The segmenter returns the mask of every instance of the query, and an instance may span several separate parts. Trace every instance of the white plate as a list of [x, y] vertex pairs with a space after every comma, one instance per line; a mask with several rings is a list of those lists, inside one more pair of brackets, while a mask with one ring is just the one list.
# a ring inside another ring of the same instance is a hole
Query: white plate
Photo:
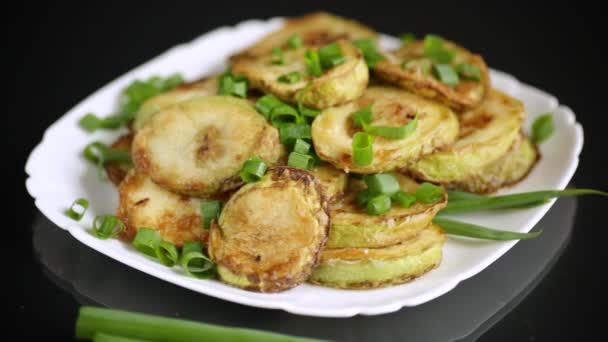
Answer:
[[[358, 314], [373, 315], [396, 311], [402, 307], [419, 305], [448, 292], [460, 282], [478, 273], [510, 249], [516, 242], [491, 242], [451, 237], [445, 245], [443, 262], [438, 268], [411, 283], [376, 290], [358, 291], [330, 289], [306, 284], [285, 292], [276, 294], [253, 293], [228, 286], [218, 281], [194, 279], [184, 275], [178, 268], [168, 268], [136, 252], [130, 245], [117, 240], [98, 240], [88, 232], [94, 215], [114, 212], [117, 205], [118, 194], [110, 182], [100, 182], [95, 167], [82, 158], [81, 151], [86, 144], [94, 140], [110, 142], [117, 136], [117, 132], [85, 133], [76, 123], [87, 112], [110, 113], [115, 107], [120, 90], [135, 78], [146, 78], [152, 75], [167, 75], [179, 70], [188, 80], [225, 69], [226, 57], [238, 51], [266, 33], [281, 26], [281, 19], [276, 18], [268, 21], [247, 21], [233, 27], [220, 28], [203, 35], [190, 43], [175, 47], [105, 86], [81, 102], [47, 129], [40, 144], [32, 151], [26, 166], [28, 190], [40, 211], [61, 228], [68, 230], [75, 238], [94, 249], [136, 269], [180, 286], [208, 295], [243, 304], [265, 308], [282, 309], [295, 314], [332, 317], [346, 317]], [[552, 111], [556, 128], [554, 135], [541, 146], [542, 159], [526, 179], [505, 193], [543, 189], [563, 189], [574, 174], [583, 143], [583, 130], [570, 109], [559, 105], [557, 100], [549, 94], [519, 82], [507, 74], [492, 70], [491, 77], [494, 86], [523, 101], [529, 114], [527, 126], [539, 114]], [[543, 206], [529, 209], [496, 213], [468, 214], [460, 218], [469, 222], [522, 232], [530, 231], [551, 206], [552, 202]], [[78, 197], [88, 198], [92, 204], [80, 224], [64, 216], [65, 208]], [[395, 38], [384, 36], [381, 43], [385, 46], [396, 45]], [[536, 243], [532, 240], [521, 243]]]

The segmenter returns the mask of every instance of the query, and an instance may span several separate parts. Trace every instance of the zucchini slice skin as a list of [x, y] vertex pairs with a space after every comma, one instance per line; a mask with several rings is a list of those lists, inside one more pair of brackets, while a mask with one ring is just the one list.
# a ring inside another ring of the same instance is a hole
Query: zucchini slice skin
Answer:
[[211, 257], [217, 265], [218, 273], [221, 280], [231, 285], [249, 290], [263, 292], [279, 292], [293, 287], [307, 280], [317, 262], [320, 252], [325, 244], [330, 225], [327, 202], [319, 182], [310, 172], [300, 169], [282, 166], [270, 169], [260, 181], [245, 185], [234, 194], [226, 204], [217, 223], [211, 226], [208, 250]]

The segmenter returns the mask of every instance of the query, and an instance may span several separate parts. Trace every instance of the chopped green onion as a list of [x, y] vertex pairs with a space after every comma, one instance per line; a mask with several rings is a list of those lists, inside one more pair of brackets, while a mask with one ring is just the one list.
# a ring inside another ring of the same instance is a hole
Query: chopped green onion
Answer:
[[372, 105], [374, 104], [369, 104], [369, 105], [360, 109], [356, 112], [355, 111], [352, 115], [353, 122], [355, 127], [363, 127], [364, 124], [369, 124], [373, 120]]
[[430, 60], [423, 58], [416, 58], [418, 59], [414, 59], [408, 60], [403, 62], [402, 67], [402, 68], [407, 69], [420, 69], [423, 75], [429, 75], [431, 71], [432, 67], [432, 63]]
[[271, 94], [269, 94], [259, 98], [256, 102], [255, 105], [256, 110], [264, 115], [265, 118], [268, 119], [273, 109], [284, 104], [284, 103], [275, 96]]
[[539, 231], [530, 233], [522, 233], [499, 230], [462, 222], [450, 220], [443, 218], [435, 217], [432, 222], [438, 225], [449, 234], [469, 237], [481, 239], [502, 241], [506, 240], [525, 239], [535, 238], [543, 232]]
[[152, 257], [156, 257], [156, 251], [160, 244], [162, 239], [159, 232], [153, 229], [145, 227], [140, 227], [137, 232], [135, 237], [132, 243], [135, 248], [142, 253]]
[[131, 163], [131, 156], [129, 152], [124, 150], [112, 148], [107, 146], [100, 142], [94, 142], [87, 145], [83, 151], [84, 157], [90, 161], [102, 166], [108, 163], [116, 163], [127, 164]]
[[454, 56], [453, 52], [445, 48], [443, 38], [435, 35], [426, 35], [424, 41], [424, 52], [425, 56], [429, 58], [435, 62], [435, 63], [442, 64], [450, 63]]
[[365, 208], [366, 208], [369, 201], [369, 200], [375, 196], [369, 189], [365, 189], [363, 190], [358, 192], [356, 198], [357, 203], [360, 207]]
[[[208, 201], [200, 203], [200, 212], [203, 224], [203, 227], [208, 229], [210, 226], [212, 221], [218, 219], [221, 212], [222, 206], [222, 202], [218, 200], [212, 200]], [[265, 163], [264, 166], [265, 167]]]
[[307, 69], [309, 75], [314, 76], [316, 77], [321, 75], [322, 73], [322, 68], [318, 52], [315, 50], [307, 50], [305, 53], [305, 62]]
[[467, 63], [461, 63], [456, 66], [456, 70], [463, 78], [476, 81], [480, 81], [481, 79], [481, 72], [479, 68], [474, 65]]
[[233, 75], [229, 73], [226, 73], [219, 77], [219, 89], [218, 93], [221, 95], [232, 95], [244, 98], [247, 96], [247, 87], [248, 89], [247, 80], [243, 76]]
[[270, 113], [270, 120], [273, 126], [278, 126], [285, 123], [297, 123], [299, 120], [299, 114], [296, 109], [289, 105], [285, 104], [281, 104], [273, 108]]
[[76, 221], [80, 221], [84, 215], [89, 205], [89, 201], [83, 198], [78, 198], [80, 199], [75, 200], [66, 212], [66, 215]]
[[447, 64], [433, 64], [433, 70], [437, 78], [443, 83], [449, 86], [456, 86], [459, 82], [459, 76], [451, 65]]
[[368, 189], [375, 195], [379, 194], [383, 194], [391, 196], [400, 191], [400, 186], [395, 176], [389, 173], [380, 173], [376, 174], [370, 175], [365, 175], [363, 178], [366, 184]]
[[111, 215], [100, 215], [95, 217], [93, 221], [93, 225], [92, 229], [95, 236], [100, 239], [107, 239], [116, 236], [124, 230], [125, 226], [123, 222], [115, 216]]
[[250, 329], [223, 326], [192, 321], [110, 309], [84, 306], [80, 308], [76, 324], [76, 338], [80, 340], [89, 340], [100, 332], [113, 335], [152, 341], [190, 342], [195, 341], [221, 341], [276, 342], [321, 342], [316, 340]]
[[292, 49], [296, 49], [302, 47], [303, 44], [300, 36], [295, 34], [291, 36], [290, 36], [287, 41], [288, 46]]
[[373, 137], [367, 133], [361, 132], [357, 132], [353, 137], [352, 143], [353, 153], [353, 160], [356, 165], [362, 166], [366, 166], [371, 164], [373, 159]]
[[279, 48], [276, 47], [272, 49], [271, 56], [271, 63], [273, 64], [280, 65], [284, 64], [283, 54], [283, 50]]
[[267, 168], [267, 164], [261, 159], [257, 157], [252, 157], [245, 162], [242, 167], [240, 172], [240, 176], [243, 181], [247, 183], [259, 181], [263, 177], [266, 172]]
[[409, 136], [414, 133], [417, 128], [418, 122], [417, 117], [406, 124], [402, 126], [377, 126], [369, 125], [364, 123], [363, 125], [364, 131], [370, 134], [375, 136], [379, 136], [390, 139], [403, 139]]
[[367, 213], [371, 215], [380, 215], [387, 212], [391, 209], [391, 201], [390, 197], [384, 194], [382, 194], [374, 197], [369, 200], [367, 204]]
[[380, 53], [378, 51], [374, 41], [371, 39], [360, 39], [353, 41], [353, 45], [358, 48], [361, 52], [369, 68], [373, 68], [377, 62], [385, 59], [385, 57]]
[[177, 263], [179, 259], [179, 253], [175, 245], [169, 242], [163, 240], [159, 244], [156, 250], [156, 256], [162, 264], [166, 266], [171, 267]]
[[312, 157], [310, 155], [297, 152], [294, 151], [289, 154], [287, 164], [290, 166], [305, 169], [310, 169], [313, 165], [314, 161]]
[[84, 129], [90, 132], [95, 131], [95, 130], [103, 127], [104, 125], [104, 120], [99, 118], [95, 115], [92, 113], [87, 113], [86, 115], [79, 120], [79, 125]]
[[205, 279], [214, 277], [215, 273], [215, 268], [213, 262], [203, 254], [203, 247], [201, 243], [197, 241], [185, 241], [182, 250], [182, 266], [188, 275], [198, 278]]
[[532, 140], [535, 144], [539, 144], [546, 140], [553, 134], [554, 130], [554, 126], [552, 117], [552, 113], [547, 113], [538, 117], [534, 122], [532, 126]]
[[113, 335], [101, 332], [96, 332], [92, 339], [92, 342], [150, 342], [147, 340], [135, 339], [126, 337]]
[[339, 45], [335, 42], [319, 48], [318, 53], [320, 62], [323, 69], [328, 69], [336, 66], [343, 63], [345, 61], [345, 57], [343, 55]]
[[294, 144], [297, 139], [311, 139], [311, 126], [306, 124], [287, 123], [279, 125], [279, 134], [280, 140], [282, 144], [290, 146]]
[[520, 208], [524, 206], [536, 204], [542, 204], [542, 201], [546, 201], [552, 198], [583, 195], [597, 195], [608, 196], [608, 193], [591, 189], [568, 189], [564, 190], [554, 190], [527, 192], [507, 195], [494, 196], [490, 197], [482, 196], [479, 198], [464, 199], [456, 201], [449, 201], [446, 207], [440, 211], [441, 214], [452, 213], [457, 213], [474, 211], [499, 209]]
[[392, 201], [405, 208], [408, 208], [416, 202], [416, 196], [412, 194], [406, 193], [400, 190], [391, 196]]
[[280, 76], [277, 80], [282, 83], [292, 84], [297, 82], [301, 80], [301, 76], [299, 72], [298, 71], [294, 71]]
[[316, 117], [320, 112], [320, 110], [318, 110], [306, 107], [300, 103], [298, 103], [298, 110], [301, 116], [313, 118]]
[[307, 154], [310, 150], [311, 144], [301, 139], [297, 139], [294, 145], [293, 151], [296, 152], [303, 154]]
[[409, 33], [403, 33], [399, 36], [401, 41], [404, 46], [413, 42], [416, 40], [415, 34], [407, 32]]
[[428, 204], [439, 202], [443, 197], [445, 191], [442, 186], [437, 186], [428, 182], [424, 182], [416, 190], [415, 194], [417, 201]]

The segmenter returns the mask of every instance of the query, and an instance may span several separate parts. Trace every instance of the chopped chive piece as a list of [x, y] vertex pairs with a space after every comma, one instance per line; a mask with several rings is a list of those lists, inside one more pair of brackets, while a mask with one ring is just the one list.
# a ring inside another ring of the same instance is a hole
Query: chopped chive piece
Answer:
[[539, 144], [543, 142], [547, 139], [553, 134], [554, 130], [554, 126], [552, 117], [552, 113], [547, 113], [538, 117], [534, 122], [532, 126], [532, 140], [535, 144]]
[[66, 215], [76, 221], [80, 221], [86, 212], [86, 209], [87, 211], [89, 205], [89, 201], [83, 198], [78, 198], [80, 199], [75, 200], [66, 212]]
[[322, 69], [318, 52], [315, 50], [307, 50], [305, 53], [305, 62], [307, 69], [309, 75], [314, 76], [316, 77], [321, 75], [322, 73]]
[[369, 125], [364, 123], [363, 125], [364, 131], [370, 134], [375, 136], [379, 136], [390, 139], [403, 139], [409, 136], [414, 133], [417, 128], [418, 122], [417, 117], [406, 124], [402, 126], [377, 126]]
[[359, 39], [354, 41], [353, 40], [353, 45], [359, 49], [362, 53], [368, 67], [372, 68], [380, 61], [386, 58], [380, 53], [378, 51], [374, 41], [371, 39]]
[[367, 204], [367, 213], [371, 215], [380, 215], [387, 212], [391, 209], [391, 201], [390, 197], [384, 194], [382, 194], [374, 197], [369, 200]]
[[299, 120], [299, 115], [296, 109], [289, 105], [285, 104], [280, 104], [272, 109], [270, 113], [270, 120], [273, 126], [278, 126], [285, 123], [297, 123]]
[[271, 56], [271, 63], [273, 64], [280, 65], [284, 64], [283, 54], [283, 50], [279, 48], [276, 47], [272, 49]]
[[369, 189], [365, 189], [363, 190], [358, 192], [356, 198], [356, 200], [359, 206], [363, 208], [366, 208], [369, 201], [369, 200], [375, 196]]
[[424, 41], [424, 52], [425, 56], [429, 58], [435, 62], [435, 63], [442, 64], [450, 63], [454, 57], [454, 53], [445, 47], [443, 38], [435, 35], [426, 35]]
[[248, 90], [247, 80], [242, 76], [237, 75], [233, 75], [229, 73], [226, 73], [220, 76], [219, 83], [219, 89], [218, 93], [221, 95], [232, 95], [244, 98], [247, 96], [247, 88]]
[[297, 152], [294, 151], [289, 154], [288, 160], [287, 164], [290, 166], [305, 169], [310, 169], [313, 165], [313, 159], [310, 155]]
[[256, 110], [264, 115], [265, 118], [268, 119], [272, 110], [277, 107], [284, 104], [284, 103], [275, 96], [271, 94], [269, 94], [259, 98], [256, 102], [255, 105]]
[[369, 104], [369, 105], [360, 109], [352, 114], [353, 124], [354, 122], [355, 127], [363, 127], [365, 123], [366, 124], [370, 124], [373, 119], [372, 106], [374, 104]]
[[295, 142], [293, 151], [296, 152], [304, 154], [307, 154], [310, 150], [311, 144], [301, 139], [297, 139]]
[[335, 42], [319, 48], [318, 53], [320, 63], [323, 69], [328, 69], [336, 66], [343, 63], [345, 61], [345, 57], [343, 55], [339, 45]]
[[162, 240], [159, 232], [153, 229], [145, 227], [139, 228], [135, 237], [132, 243], [135, 248], [142, 253], [152, 257], [156, 257], [156, 251]]
[[297, 82], [301, 80], [301, 76], [299, 72], [298, 71], [294, 71], [280, 76], [277, 80], [282, 83], [292, 84]]
[[102, 127], [103, 121], [103, 120], [99, 118], [95, 115], [92, 113], [87, 113], [86, 115], [79, 120], [79, 125], [84, 129], [90, 132], [94, 131], [97, 129]]
[[320, 110], [309, 108], [305, 106], [300, 103], [298, 103], [298, 110], [301, 116], [313, 118], [317, 116], [320, 112]]
[[92, 132], [98, 129], [116, 129], [120, 127], [132, 119], [132, 115], [111, 115], [102, 119], [98, 117], [92, 113], [88, 113], [78, 121], [80, 126], [87, 131]]
[[371, 164], [373, 159], [373, 137], [367, 133], [361, 132], [357, 132], [353, 137], [352, 143], [353, 153], [353, 162], [357, 165], [362, 166], [366, 166]]
[[123, 222], [115, 216], [111, 215], [100, 215], [95, 217], [92, 229], [95, 236], [100, 239], [107, 239], [115, 236], [122, 232], [126, 228]]
[[[221, 212], [222, 206], [222, 202], [218, 200], [212, 200], [208, 201], [200, 203], [200, 212], [202, 220], [203, 226], [204, 228], [208, 229], [213, 221], [218, 219]], [[265, 166], [266, 165], [262, 163]]]
[[156, 256], [162, 264], [166, 266], [171, 267], [177, 263], [179, 259], [179, 253], [175, 245], [169, 242], [162, 240], [156, 250]]
[[366, 184], [368, 189], [374, 194], [383, 194], [391, 196], [400, 191], [400, 186], [395, 176], [389, 173], [379, 173], [377, 174], [369, 175], [365, 175], [363, 178]]
[[434, 223], [442, 227], [448, 234], [457, 235], [481, 239], [502, 241], [506, 240], [527, 239], [535, 238], [543, 232], [539, 231], [530, 233], [522, 233], [498, 230], [462, 222], [455, 221], [443, 218], [435, 217], [433, 220]]
[[412, 194], [406, 193], [400, 190], [391, 196], [392, 201], [405, 208], [408, 208], [416, 202], [416, 196]]
[[247, 83], [243, 81], [239, 82], [235, 82], [233, 85], [233, 89], [232, 94], [239, 97], [244, 98], [247, 96]]
[[404, 46], [411, 43], [415, 41], [416, 39], [415, 35], [412, 33], [408, 32], [406, 33], [401, 33], [399, 37], [401, 41], [403, 46]]
[[279, 134], [280, 140], [282, 144], [290, 146], [294, 144], [297, 139], [311, 139], [311, 126], [306, 124], [287, 123], [279, 125]]
[[303, 44], [300, 36], [295, 34], [291, 36], [290, 36], [287, 41], [288, 46], [292, 49], [296, 49], [302, 47]]
[[445, 191], [444, 191], [443, 187], [439, 186], [426, 182], [423, 182], [417, 189], [415, 193], [416, 199], [417, 201], [428, 204], [436, 203], [442, 199]]
[[201, 242], [199, 241], [186, 241], [183, 243], [182, 250], [182, 254], [186, 254], [192, 252], [203, 252], [203, 246]]
[[481, 79], [481, 70], [477, 67], [474, 65], [467, 63], [461, 63], [456, 66], [456, 70], [460, 76], [461, 75], [464, 78], [469, 80], [480, 81]]
[[112, 148], [107, 146], [100, 142], [94, 142], [89, 144], [84, 148], [83, 153], [84, 157], [88, 160], [101, 166], [110, 163], [130, 164], [132, 162], [130, 152], [124, 150]]
[[542, 204], [542, 201], [546, 201], [552, 198], [583, 195], [597, 195], [608, 196], [608, 193], [591, 189], [568, 189], [564, 190], [554, 190], [527, 192], [506, 195], [492, 196], [479, 196], [479, 198], [462, 199], [455, 201], [449, 201], [446, 207], [440, 211], [441, 214], [452, 213], [458, 213], [483, 210], [518, 208], [529, 205], [536, 204]]
[[402, 64], [402, 68], [410, 70], [417, 70], [419, 69], [422, 74], [425, 75], [429, 75], [431, 71], [432, 67], [432, 63], [429, 59], [421, 58], [416, 58], [418, 59], [413, 59], [406, 61]]
[[203, 253], [203, 247], [201, 243], [197, 241], [185, 241], [182, 250], [182, 266], [187, 274], [193, 277], [204, 279], [214, 277], [215, 273], [214, 263], [207, 257]]
[[257, 157], [252, 157], [246, 161], [241, 169], [240, 174], [241, 179], [246, 183], [255, 182], [261, 179], [265, 174], [267, 169], [267, 165], [264, 161]]
[[433, 64], [433, 70], [437, 78], [443, 83], [449, 86], [454, 86], [458, 84], [459, 80], [459, 76], [451, 65], [447, 64]]

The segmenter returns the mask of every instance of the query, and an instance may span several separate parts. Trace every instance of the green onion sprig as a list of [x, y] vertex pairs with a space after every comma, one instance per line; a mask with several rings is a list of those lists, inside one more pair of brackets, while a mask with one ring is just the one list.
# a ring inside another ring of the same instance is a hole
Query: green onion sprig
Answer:
[[433, 220], [434, 223], [440, 226], [449, 234], [469, 237], [488, 240], [495, 240], [499, 241], [521, 239], [529, 239], [534, 238], [540, 235], [542, 231], [527, 233], [521, 233], [508, 231], [498, 230], [477, 225], [452, 220], [439, 217], [435, 217]]
[[119, 219], [115, 216], [111, 215], [100, 215], [95, 217], [93, 221], [93, 225], [92, 229], [93, 233], [97, 238], [102, 239], [107, 239], [111, 237], [114, 237], [121, 233], [125, 228], [125, 224]]
[[86, 212], [89, 206], [89, 202], [88, 200], [83, 198], [79, 198], [73, 202], [71, 206], [67, 209], [66, 214], [69, 217], [76, 221], [80, 221]]

